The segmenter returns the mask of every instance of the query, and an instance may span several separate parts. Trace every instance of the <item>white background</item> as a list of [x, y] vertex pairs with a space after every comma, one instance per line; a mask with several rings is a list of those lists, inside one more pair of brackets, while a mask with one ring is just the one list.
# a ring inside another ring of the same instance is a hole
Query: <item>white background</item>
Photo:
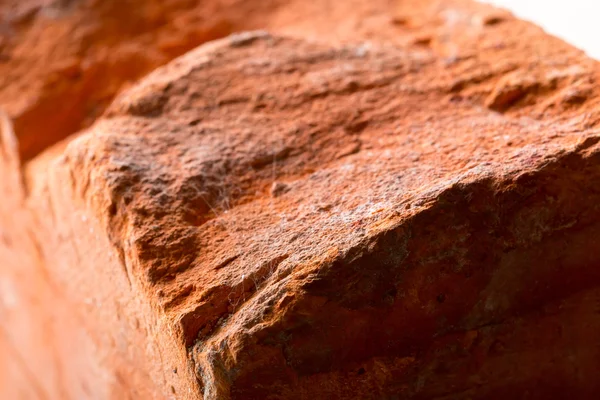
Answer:
[[600, 0], [481, 0], [507, 9], [520, 18], [531, 21], [542, 27], [548, 32], [587, 52], [592, 57], [600, 60]]

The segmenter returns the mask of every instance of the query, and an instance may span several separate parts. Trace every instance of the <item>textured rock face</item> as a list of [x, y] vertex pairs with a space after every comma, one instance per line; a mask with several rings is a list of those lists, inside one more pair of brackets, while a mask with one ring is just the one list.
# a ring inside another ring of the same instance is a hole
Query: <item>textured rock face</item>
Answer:
[[266, 1], [130, 0], [8, 0], [0, 4], [0, 102], [14, 120], [22, 158], [28, 161], [44, 149], [91, 123], [100, 115], [118, 91], [158, 66], [206, 41], [225, 36], [233, 32], [256, 27], [263, 16], [276, 9], [277, 1]]
[[[3, 117], [1, 181], [8, 200], [0, 207], [3, 229], [1, 284], [27, 295], [18, 299], [2, 286], [2, 310], [9, 322], [1, 324], [0, 355], [20, 361], [7, 365], [7, 396], [29, 398], [381, 399], [480, 398], [594, 398], [597, 393], [599, 316], [600, 158], [598, 123], [598, 64], [536, 28], [489, 7], [459, 0], [386, 2], [291, 2], [244, 19], [279, 33], [245, 32], [201, 46], [157, 70], [120, 94], [90, 129], [24, 163], [28, 153], [15, 143], [42, 128], [26, 132]], [[48, 325], [47, 335], [18, 335]], [[82, 125], [77, 113], [64, 113], [64, 118]], [[96, 3], [83, 1], [64, 4], [66, 8]], [[125, 80], [112, 70], [104, 79]], [[98, 93], [85, 90], [87, 100]]]

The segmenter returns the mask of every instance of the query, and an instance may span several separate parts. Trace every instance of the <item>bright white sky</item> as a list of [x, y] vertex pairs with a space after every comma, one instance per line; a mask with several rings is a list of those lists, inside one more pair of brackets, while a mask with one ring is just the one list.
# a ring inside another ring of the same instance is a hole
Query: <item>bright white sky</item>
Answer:
[[531, 21], [544, 28], [547, 32], [563, 39], [575, 46], [586, 51], [592, 57], [600, 60], [600, 0], [480, 0], [489, 3], [508, 9], [521, 18]]

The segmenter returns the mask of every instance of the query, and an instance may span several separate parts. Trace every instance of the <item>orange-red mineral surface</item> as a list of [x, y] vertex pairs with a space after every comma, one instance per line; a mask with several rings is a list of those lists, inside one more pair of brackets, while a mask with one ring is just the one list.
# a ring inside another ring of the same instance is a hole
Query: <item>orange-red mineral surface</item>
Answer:
[[578, 50], [501, 10], [467, 0], [0, 0], [0, 398], [10, 400], [158, 400], [535, 399], [600, 399], [600, 65]]

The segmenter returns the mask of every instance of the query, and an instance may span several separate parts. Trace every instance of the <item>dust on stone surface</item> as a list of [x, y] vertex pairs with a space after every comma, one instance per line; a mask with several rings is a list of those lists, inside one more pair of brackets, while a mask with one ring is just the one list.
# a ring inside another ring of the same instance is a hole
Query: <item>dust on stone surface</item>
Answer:
[[[12, 119], [19, 149], [10, 149], [11, 164], [2, 159], [0, 174], [8, 194], [25, 181], [28, 192], [9, 196], [0, 216], [16, 231], [0, 244], [14, 265], [18, 247], [38, 246], [39, 259], [26, 262], [27, 271], [47, 270], [64, 298], [38, 313], [47, 316], [54, 304], [71, 304], [81, 316], [60, 315], [73, 326], [85, 325], [92, 339], [74, 328], [50, 335], [59, 350], [45, 357], [56, 361], [62, 374], [38, 383], [48, 398], [82, 398], [91, 383], [103, 398], [261, 399], [352, 398], [504, 398], [530, 391], [540, 398], [558, 398], [569, 393], [584, 398], [597, 391], [596, 350], [587, 345], [600, 331], [596, 240], [599, 230], [598, 65], [577, 50], [505, 12], [466, 0], [388, 1], [170, 1], [160, 2], [76, 1], [35, 1], [3, 3], [0, 27], [0, 104]], [[80, 359], [90, 368], [75, 368], [64, 351], [70, 338], [83, 345]], [[42, 278], [38, 296], [52, 297]], [[577, 355], [577, 366], [556, 361]], [[42, 371], [30, 352], [34, 377]]]

